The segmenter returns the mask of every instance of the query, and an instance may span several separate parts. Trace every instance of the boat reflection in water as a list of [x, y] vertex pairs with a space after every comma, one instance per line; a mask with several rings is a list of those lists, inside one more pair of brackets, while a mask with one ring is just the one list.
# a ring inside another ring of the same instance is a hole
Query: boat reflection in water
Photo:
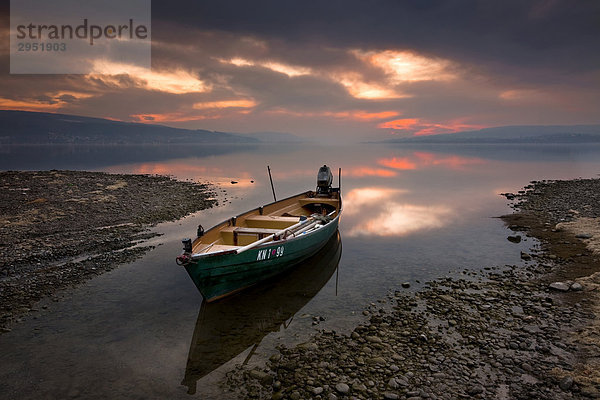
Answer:
[[188, 387], [188, 394], [195, 394], [197, 381], [252, 346], [257, 346], [265, 336], [272, 332], [278, 332], [281, 326], [287, 328], [290, 319], [314, 297], [329, 280], [338, 266], [342, 250], [341, 239], [338, 231], [318, 253], [295, 267], [291, 271], [262, 284], [215, 303], [202, 303], [190, 347], [185, 375], [182, 384]]

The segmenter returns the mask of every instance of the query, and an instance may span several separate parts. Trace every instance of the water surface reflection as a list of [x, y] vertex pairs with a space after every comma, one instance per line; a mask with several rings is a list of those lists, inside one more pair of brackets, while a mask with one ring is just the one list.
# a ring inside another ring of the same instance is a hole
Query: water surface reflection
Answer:
[[403, 236], [418, 231], [444, 227], [450, 220], [451, 208], [443, 204], [431, 205], [411, 204], [401, 200], [401, 196], [407, 190], [382, 187], [364, 187], [350, 190], [345, 197], [345, 212], [347, 227], [347, 233], [350, 237], [361, 236]]
[[[596, 176], [600, 170], [600, 145], [440, 145], [436, 146], [364, 145], [321, 146], [302, 144], [247, 146], [152, 146], [38, 147], [0, 146], [0, 169], [41, 168], [91, 169], [117, 173], [164, 173], [185, 180], [220, 183], [216, 190], [221, 205], [182, 220], [157, 226], [156, 248], [138, 261], [102, 275], [48, 303], [47, 309], [36, 306], [37, 311], [0, 338], [0, 397], [36, 399], [63, 398], [152, 398], [189, 399], [186, 385], [201, 398], [225, 398], [218, 380], [251, 353], [250, 365], [260, 365], [280, 343], [289, 347], [306, 340], [319, 328], [348, 334], [363, 318], [362, 309], [371, 302], [381, 299], [404, 282], [424, 281], [465, 269], [519, 263], [521, 250], [526, 252], [532, 240], [514, 244], [506, 240], [507, 230], [495, 216], [511, 211], [498, 193], [516, 190], [532, 179], [564, 179]], [[181, 251], [181, 238], [195, 233], [198, 224], [210, 226], [256, 206], [273, 201], [266, 165], [271, 165], [277, 195], [282, 198], [314, 187], [316, 169], [324, 163], [343, 169], [344, 211], [339, 229], [344, 239], [344, 254], [334, 253], [332, 264], [321, 266], [324, 277], [307, 267], [269, 287], [258, 288], [200, 311], [202, 298], [186, 273], [174, 266], [173, 257]], [[310, 316], [326, 317], [317, 327], [312, 326]], [[331, 278], [338, 260], [342, 274], [336, 279]]]
[[282, 277], [277, 277], [271, 282], [250, 289], [216, 303], [203, 303], [199, 312], [190, 347], [185, 374], [182, 384], [188, 387], [188, 394], [195, 394], [197, 381], [250, 347], [254, 347], [244, 362], [248, 362], [254, 351], [266, 335], [272, 332], [277, 332], [288, 327], [295, 314], [311, 300], [329, 280], [338, 266], [342, 250], [339, 232], [315, 255], [294, 268]]

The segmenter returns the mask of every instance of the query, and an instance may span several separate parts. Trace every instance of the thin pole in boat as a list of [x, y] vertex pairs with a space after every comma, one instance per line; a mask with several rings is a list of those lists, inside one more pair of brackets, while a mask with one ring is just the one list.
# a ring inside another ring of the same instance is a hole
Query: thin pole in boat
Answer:
[[275, 202], [277, 201], [276, 198], [273, 182], [271, 174], [270, 166], [267, 166], [268, 170], [269, 177], [272, 190], [273, 196]]
[[340, 197], [341, 195], [341, 186], [342, 188], [341, 181], [341, 172], [342, 170], [340, 166], [338, 173], [338, 182]]

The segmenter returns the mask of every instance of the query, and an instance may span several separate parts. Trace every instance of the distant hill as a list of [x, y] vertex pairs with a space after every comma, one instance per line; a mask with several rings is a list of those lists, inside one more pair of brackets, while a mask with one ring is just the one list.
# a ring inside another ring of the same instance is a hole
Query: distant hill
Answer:
[[600, 125], [575, 125], [541, 126], [529, 125], [531, 126], [508, 126], [488, 128], [472, 131], [456, 132], [458, 133], [408, 137], [385, 140], [385, 143], [470, 143], [500, 143], [504, 144], [513, 143], [600, 143]]
[[293, 134], [288, 133], [276, 132], [255, 132], [253, 133], [243, 134], [246, 136], [260, 140], [261, 142], [270, 143], [302, 143], [308, 141], [305, 139], [300, 137]]
[[181, 129], [159, 125], [121, 122], [98, 118], [83, 117], [71, 115], [7, 110], [0, 110], [0, 144], [126, 144], [221, 143], [261, 143], [258, 139], [244, 135], [214, 131]]

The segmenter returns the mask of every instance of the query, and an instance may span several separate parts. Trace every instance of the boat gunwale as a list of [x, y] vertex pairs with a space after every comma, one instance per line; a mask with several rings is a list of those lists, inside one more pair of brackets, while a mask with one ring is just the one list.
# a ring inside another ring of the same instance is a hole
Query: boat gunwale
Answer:
[[[314, 234], [318, 232], [319, 229], [312, 230], [310, 233], [305, 233], [305, 237], [298, 236], [294, 236], [289, 239], [286, 238], [275, 241], [270, 241], [256, 246], [255, 249], [261, 249], [275, 245], [292, 242], [301, 239], [305, 239], [309, 236]], [[204, 258], [227, 255], [230, 254], [237, 254], [238, 249], [245, 246], [240, 246], [236, 249], [232, 249], [222, 250], [217, 252], [203, 253], [196, 253], [192, 255], [192, 262], [196, 262]], [[333, 219], [322, 226], [323, 228], [339, 219], [342, 209], [340, 208], [337, 214]], [[285, 232], [285, 229], [281, 230]]]
[[[265, 207], [269, 206], [311, 193], [315, 193], [311, 189], [285, 198], [251, 209], [224, 220], [207, 230], [205, 234], [216, 229], [222, 229], [221, 225], [223, 225], [230, 222], [232, 218], [237, 218], [251, 213]], [[227, 255], [230, 254], [237, 254], [237, 250], [244, 246], [240, 246], [235, 249], [227, 249], [214, 252], [202, 253], [192, 253], [192, 262], [196, 263], [200, 260], [204, 258]], [[290, 239], [285, 238], [275, 241], [270, 241], [256, 246], [255, 248], [258, 249], [271, 246], [275, 244], [287, 243], [302, 238], [298, 236], [295, 236]], [[338, 198], [339, 202], [339, 208], [336, 208], [337, 214], [332, 220], [326, 223], [323, 227], [328, 225], [338, 219], [343, 209], [343, 205], [341, 195], [339, 188], [332, 188], [337, 190], [340, 194]], [[311, 235], [318, 230], [314, 230], [306, 235]], [[285, 229], [280, 230], [285, 232]]]

